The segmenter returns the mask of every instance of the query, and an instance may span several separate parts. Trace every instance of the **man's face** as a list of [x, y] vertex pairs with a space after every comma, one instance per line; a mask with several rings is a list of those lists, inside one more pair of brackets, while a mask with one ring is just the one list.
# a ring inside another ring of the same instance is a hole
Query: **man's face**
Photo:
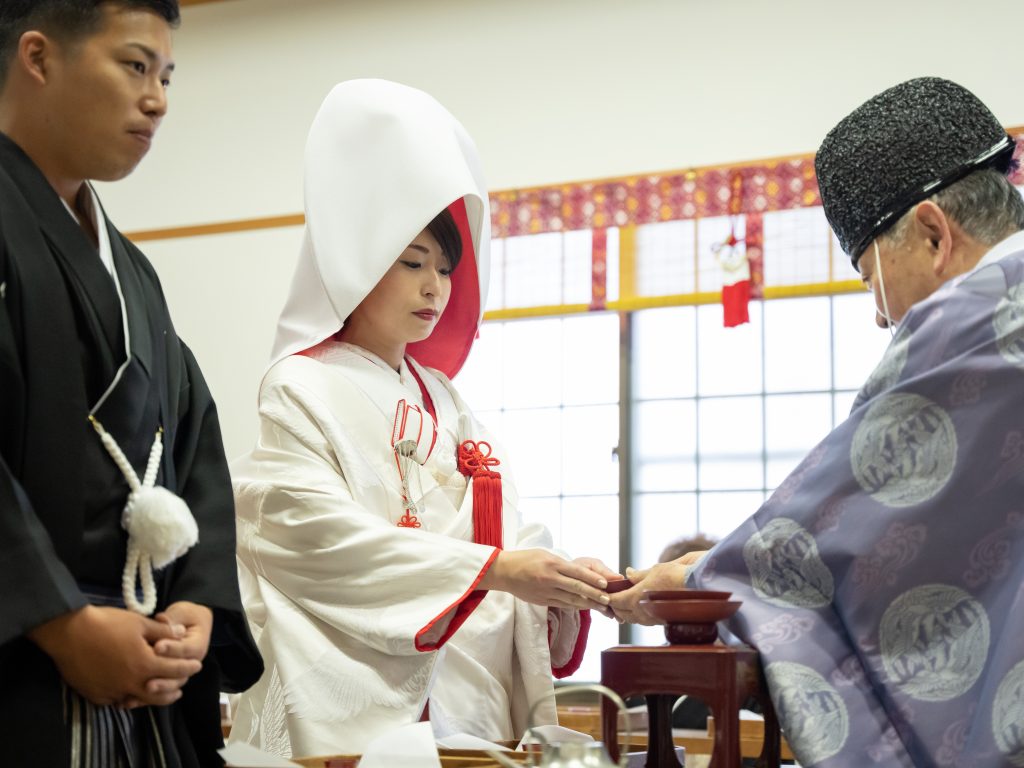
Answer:
[[941, 284], [934, 271], [932, 253], [927, 246], [927, 241], [911, 235], [896, 243], [882, 236], [868, 246], [858, 263], [865, 287], [874, 295], [876, 307], [875, 322], [881, 328], [887, 328], [886, 307], [890, 319], [895, 323], [899, 323], [911, 307], [934, 292]]
[[49, 64], [47, 87], [43, 93], [51, 108], [49, 112], [59, 169], [67, 177], [108, 181], [122, 178], [131, 172], [148, 151], [156, 131], [167, 109], [166, 91], [173, 68], [170, 25], [158, 15], [149, 11], [123, 8], [114, 3], [106, 3], [100, 7], [104, 18], [98, 31], [87, 37], [57, 45]]

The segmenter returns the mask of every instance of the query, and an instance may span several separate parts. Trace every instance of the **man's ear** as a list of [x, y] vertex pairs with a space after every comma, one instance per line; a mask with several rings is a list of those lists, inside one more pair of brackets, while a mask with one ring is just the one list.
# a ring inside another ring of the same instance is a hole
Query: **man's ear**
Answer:
[[30, 80], [39, 85], [45, 85], [49, 74], [49, 65], [56, 48], [53, 40], [37, 30], [29, 30], [20, 37], [15, 58], [13, 65], [20, 68]]
[[918, 204], [915, 208], [913, 218], [913, 237], [926, 248], [931, 257], [933, 271], [936, 276], [943, 276], [950, 265], [953, 249], [953, 235], [949, 221], [942, 209], [933, 202], [927, 200]]

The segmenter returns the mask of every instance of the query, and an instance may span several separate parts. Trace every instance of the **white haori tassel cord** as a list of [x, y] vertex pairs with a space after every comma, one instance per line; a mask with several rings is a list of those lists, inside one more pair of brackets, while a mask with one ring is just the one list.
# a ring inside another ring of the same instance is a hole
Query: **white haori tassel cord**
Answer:
[[[194, 518], [185, 501], [165, 488], [155, 485], [163, 449], [162, 427], [158, 429], [150, 453], [145, 473], [141, 482], [115, 440], [91, 414], [89, 419], [107, 451], [124, 476], [130, 488], [130, 493], [122, 515], [122, 526], [129, 534], [126, 560], [122, 576], [122, 593], [125, 604], [131, 611], [150, 616], [156, 606], [156, 592], [152, 570], [162, 568], [181, 556], [198, 541], [198, 528]], [[143, 597], [142, 603], [138, 602], [136, 595], [136, 578], [141, 582]]]

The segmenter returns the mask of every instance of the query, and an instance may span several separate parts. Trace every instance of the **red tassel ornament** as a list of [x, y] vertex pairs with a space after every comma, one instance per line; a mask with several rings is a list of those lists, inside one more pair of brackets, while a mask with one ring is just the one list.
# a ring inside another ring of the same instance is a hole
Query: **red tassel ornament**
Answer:
[[459, 446], [458, 457], [458, 470], [473, 481], [473, 520], [474, 542], [500, 548], [503, 546], [502, 523], [503, 498], [502, 494], [501, 475], [490, 467], [500, 466], [500, 461], [491, 455], [492, 451], [490, 444], [484, 441], [476, 442], [467, 439]]

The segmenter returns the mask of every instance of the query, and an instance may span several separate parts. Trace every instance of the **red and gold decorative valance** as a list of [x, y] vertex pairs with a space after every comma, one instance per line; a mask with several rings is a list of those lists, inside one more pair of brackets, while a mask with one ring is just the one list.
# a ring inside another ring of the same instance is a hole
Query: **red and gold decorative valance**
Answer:
[[[498, 192], [490, 194], [493, 237], [505, 237], [549, 232], [633, 226], [665, 221], [696, 219], [738, 213], [759, 213], [821, 205], [812, 154], [753, 163], [701, 168], [665, 173]], [[1016, 157], [1020, 157], [1024, 143], [1024, 126], [1008, 130], [1018, 141]], [[1012, 177], [1015, 184], [1024, 184], [1024, 174], [1019, 167]]]

